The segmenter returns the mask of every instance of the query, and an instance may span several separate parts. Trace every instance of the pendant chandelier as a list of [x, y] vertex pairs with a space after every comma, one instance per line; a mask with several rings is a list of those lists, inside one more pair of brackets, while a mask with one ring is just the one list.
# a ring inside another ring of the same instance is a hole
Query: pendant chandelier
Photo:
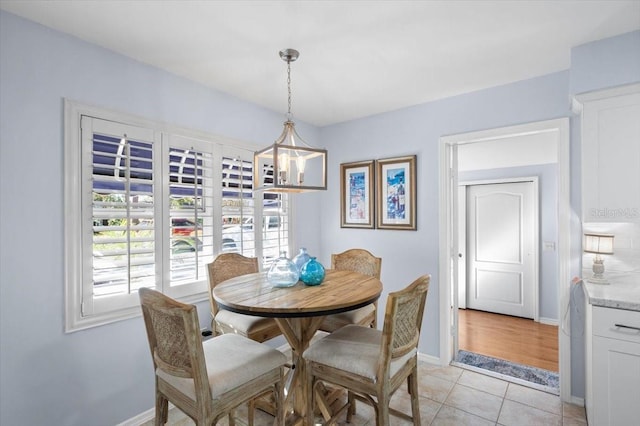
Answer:
[[280, 56], [287, 64], [288, 108], [287, 116], [282, 133], [275, 143], [254, 154], [254, 190], [264, 190], [275, 192], [301, 192], [327, 189], [326, 177], [327, 161], [327, 150], [310, 147], [298, 134], [295, 129], [295, 124], [292, 120], [291, 109], [291, 63], [298, 59], [299, 51], [292, 49], [285, 49], [279, 52]]

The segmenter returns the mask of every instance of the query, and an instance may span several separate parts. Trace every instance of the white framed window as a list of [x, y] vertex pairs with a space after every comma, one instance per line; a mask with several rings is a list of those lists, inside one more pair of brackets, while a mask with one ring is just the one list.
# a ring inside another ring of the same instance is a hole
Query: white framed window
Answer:
[[[273, 259], [274, 246], [288, 248], [290, 227], [288, 200], [273, 194], [253, 192], [252, 150], [214, 137], [183, 129], [174, 129], [148, 120], [86, 106], [65, 100], [65, 216], [66, 332], [74, 331], [139, 315], [140, 311], [137, 290], [142, 287], [154, 288], [170, 296], [190, 303], [206, 299], [208, 290], [206, 266], [218, 253], [232, 251], [261, 258], [265, 266]], [[277, 213], [277, 219], [264, 219]]]

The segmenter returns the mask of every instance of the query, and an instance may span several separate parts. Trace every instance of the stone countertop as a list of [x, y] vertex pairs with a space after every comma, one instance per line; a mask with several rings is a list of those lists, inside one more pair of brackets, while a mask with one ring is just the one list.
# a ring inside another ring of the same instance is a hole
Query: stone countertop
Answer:
[[[640, 274], [608, 274], [607, 272], [606, 276], [610, 283], [608, 285], [589, 283], [586, 278], [583, 280], [586, 295], [590, 304], [597, 306], [635, 311], [640, 311]], [[585, 277], [591, 275], [585, 273]]]

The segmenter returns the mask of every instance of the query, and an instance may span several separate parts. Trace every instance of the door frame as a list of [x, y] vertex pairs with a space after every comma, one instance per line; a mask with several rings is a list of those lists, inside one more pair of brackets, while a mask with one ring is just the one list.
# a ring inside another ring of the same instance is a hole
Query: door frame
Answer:
[[[476, 180], [458, 182], [458, 187], [464, 187], [466, 196], [467, 187], [477, 185], [484, 185], [531, 182], [533, 186], [534, 197], [533, 202], [535, 213], [535, 217], [533, 225], [534, 245], [533, 253], [534, 263], [533, 268], [534, 290], [533, 321], [539, 322], [539, 311], [540, 277], [539, 271], [540, 263], [540, 252], [539, 247], [540, 237], [539, 232], [540, 226], [539, 222], [540, 218], [539, 203], [539, 180], [537, 176], [532, 176], [528, 177], [520, 177]], [[465, 197], [465, 206], [460, 205], [458, 210], [460, 219], [464, 216], [467, 217], [466, 202]], [[459, 229], [458, 235], [459, 241], [466, 240], [466, 224], [464, 229]], [[454, 315], [457, 315], [456, 310], [459, 306], [459, 297], [453, 300]], [[465, 247], [464, 252], [464, 256], [459, 258], [464, 260], [464, 264], [468, 266], [467, 251]], [[458, 347], [458, 339], [454, 338], [454, 353], [457, 353]], [[458, 275], [458, 293], [460, 296], [460, 286], [464, 284]], [[467, 285], [468, 281], [466, 279], [464, 285], [466, 294], [468, 289]], [[468, 268], [465, 266], [465, 274], [468, 278]], [[463, 253], [459, 246], [459, 253]]]
[[[453, 301], [458, 299], [456, 282], [458, 278], [458, 228], [457, 224], [458, 212], [457, 192], [458, 188], [457, 165], [457, 147], [462, 144], [543, 132], [555, 132], [557, 136], [558, 202], [558, 314], [560, 330], [566, 330], [570, 325], [570, 312], [563, 313], [564, 307], [569, 306], [571, 289], [570, 259], [571, 221], [570, 196], [570, 157], [569, 118], [561, 118], [493, 129], [441, 137], [439, 147], [439, 173], [440, 177], [439, 204], [439, 311], [440, 331], [439, 335], [440, 360], [443, 365], [448, 365], [453, 359], [453, 334], [458, 330], [457, 315], [452, 315]], [[561, 401], [571, 402], [571, 340], [569, 335], [559, 331], [559, 363], [560, 395]]]

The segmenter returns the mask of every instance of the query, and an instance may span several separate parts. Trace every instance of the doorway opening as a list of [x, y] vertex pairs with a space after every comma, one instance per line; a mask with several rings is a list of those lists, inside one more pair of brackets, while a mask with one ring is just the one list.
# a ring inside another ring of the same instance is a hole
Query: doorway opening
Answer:
[[[568, 268], [569, 260], [569, 154], [568, 119], [558, 119], [478, 132], [441, 137], [441, 198], [440, 224], [442, 231], [440, 241], [440, 317], [443, 331], [440, 336], [441, 360], [455, 363], [462, 359], [460, 350], [468, 344], [468, 334], [472, 332], [474, 341], [483, 341], [480, 332], [468, 327], [482, 322], [477, 318], [482, 318], [486, 324], [491, 339], [495, 340], [498, 334], [497, 324], [512, 327], [505, 332], [507, 346], [516, 347], [516, 337], [536, 344], [525, 328], [518, 328], [518, 312], [488, 313], [486, 307], [463, 311], [466, 303], [461, 303], [459, 289], [469, 298], [466, 284], [466, 243], [461, 243], [459, 182], [486, 179], [507, 179], [509, 173], [520, 173], [519, 179], [527, 175], [540, 177], [540, 229], [534, 231], [540, 238], [535, 247], [540, 249], [540, 263], [534, 267], [540, 279], [540, 287], [534, 295], [536, 306], [532, 320], [523, 320], [526, 324], [556, 332], [545, 335], [547, 340], [555, 340], [557, 347], [557, 385], [562, 401], [570, 400], [570, 340], [568, 336], [568, 319], [563, 308], [569, 301], [570, 280]], [[487, 299], [495, 298], [504, 299], [513, 304], [523, 290], [515, 275], [498, 275], [484, 267], [473, 271], [474, 278], [481, 278], [490, 283], [483, 288], [474, 287], [473, 291], [482, 292]], [[555, 178], [550, 185], [541, 168], [553, 169]], [[495, 240], [496, 230], [502, 231], [503, 227], [495, 226], [493, 231], [481, 237], [491, 241]], [[488, 212], [496, 208], [495, 202], [488, 204]], [[465, 351], [479, 357], [486, 355], [470, 351]], [[549, 258], [553, 259], [553, 266], [545, 263]], [[547, 205], [551, 198], [555, 206]], [[495, 367], [495, 358], [489, 355]], [[519, 255], [528, 255], [522, 250]], [[554, 226], [548, 227], [550, 220]]]
[[[540, 216], [540, 204], [553, 211], [557, 210], [555, 183], [556, 177], [555, 146], [550, 146], [549, 164], [487, 169], [483, 161], [467, 161], [464, 150], [458, 150], [459, 163], [477, 169], [470, 172], [459, 168], [458, 203], [459, 268], [458, 279], [458, 329], [454, 336], [455, 362], [463, 367], [471, 366], [537, 385], [542, 389], [558, 394], [558, 356], [557, 320], [546, 318], [544, 324], [540, 323], [539, 299], [544, 289], [540, 288], [545, 276], [555, 275], [556, 259], [540, 258], [539, 242], [541, 233], [547, 239], [557, 234], [556, 222], [547, 214]], [[488, 174], [504, 176], [498, 179], [464, 181], [466, 177], [482, 177]], [[510, 177], [528, 172], [537, 174], [527, 177]], [[493, 147], [486, 143], [484, 149], [490, 153]], [[547, 185], [539, 192], [540, 179]], [[546, 309], [547, 316], [554, 313]], [[495, 166], [493, 160], [488, 166]]]

